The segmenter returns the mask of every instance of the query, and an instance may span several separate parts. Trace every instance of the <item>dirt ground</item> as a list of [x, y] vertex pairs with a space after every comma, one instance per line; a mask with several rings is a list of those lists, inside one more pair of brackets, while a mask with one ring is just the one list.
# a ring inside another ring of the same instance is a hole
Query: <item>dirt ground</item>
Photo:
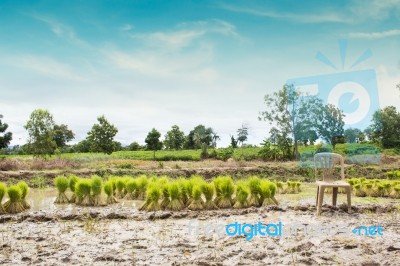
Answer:
[[[92, 208], [69, 205], [61, 207], [48, 204], [54, 200], [54, 191], [49, 190], [43, 198], [32, 203], [33, 207], [30, 211], [16, 215], [0, 215], [0, 265], [58, 265], [62, 264], [75, 265], [311, 265], [399, 265], [400, 251], [400, 216], [397, 202], [362, 204], [357, 204], [350, 215], [343, 204], [336, 208], [324, 204], [322, 216], [316, 217], [312, 196], [295, 203], [293, 198], [289, 201], [282, 200], [279, 206], [233, 210], [162, 212], [143, 212], [136, 210], [140, 203], [136, 201], [124, 202], [112, 206]], [[260, 222], [264, 225], [282, 223], [282, 234], [278, 236], [255, 236], [250, 240], [246, 240], [246, 236], [228, 236], [225, 231], [225, 226], [234, 222], [254, 224]], [[360, 235], [351, 231], [363, 226], [379, 226], [383, 229], [383, 235], [367, 236], [363, 230]]]

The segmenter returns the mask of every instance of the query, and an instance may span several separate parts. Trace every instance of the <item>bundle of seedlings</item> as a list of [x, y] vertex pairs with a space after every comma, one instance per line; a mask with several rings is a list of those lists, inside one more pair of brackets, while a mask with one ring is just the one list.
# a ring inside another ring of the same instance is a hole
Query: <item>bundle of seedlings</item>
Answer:
[[103, 187], [103, 182], [100, 176], [92, 176], [91, 180], [92, 202], [93, 206], [103, 206], [105, 205], [103, 201], [102, 200], [101, 195]]
[[24, 211], [24, 209], [21, 203], [21, 201], [22, 193], [20, 187], [16, 185], [14, 185], [9, 187], [8, 186], [7, 193], [9, 200], [4, 204], [4, 208], [7, 213], [14, 214], [19, 213]]
[[371, 188], [373, 188], [373, 184], [369, 181], [365, 181], [367, 182], [364, 182], [363, 186], [365, 187], [365, 191], [367, 196], [372, 196], [373, 189]]
[[212, 180], [213, 187], [214, 185], [215, 192], [216, 198], [215, 196], [214, 202], [216, 206], [219, 206], [219, 202], [221, 199], [222, 192], [221, 192], [220, 188], [220, 184], [222, 181], [224, 177], [223, 176], [219, 176], [217, 177]]
[[218, 201], [217, 206], [220, 208], [230, 208], [232, 207], [234, 203], [232, 197], [234, 193], [235, 187], [232, 178], [229, 176], [227, 176], [222, 178], [220, 182], [218, 184], [218, 189], [220, 192], [220, 197]]
[[135, 198], [135, 194], [138, 187], [136, 180], [132, 179], [131, 179], [127, 181], [126, 186], [126, 194], [124, 198], [126, 200], [134, 200]]
[[77, 204], [80, 205], [85, 206], [89, 206], [93, 205], [93, 204], [91, 196], [91, 181], [86, 179], [80, 179], [76, 184], [75, 188], [75, 192], [77, 197]]
[[170, 197], [170, 202], [166, 209], [174, 211], [182, 210], [184, 207], [183, 203], [181, 201], [180, 191], [181, 191], [177, 182], [173, 182], [168, 184], [168, 190]]
[[188, 180], [184, 178], [180, 178], [176, 181], [179, 187], [180, 191], [180, 201], [181, 201], [183, 205], [187, 207], [190, 203], [189, 201], [191, 196], [191, 192], [193, 188], [193, 184]]
[[104, 186], [104, 190], [107, 196], [106, 203], [109, 204], [113, 204], [118, 202], [115, 197], [114, 194], [114, 188], [113, 183], [110, 179], [109, 181], [105, 182]]
[[291, 194], [295, 194], [296, 192], [296, 182], [292, 181], [287, 181], [286, 184], [287, 184], [286, 193]]
[[64, 176], [57, 176], [54, 180], [54, 184], [56, 187], [58, 191], [58, 195], [54, 203], [57, 204], [66, 204], [70, 202], [68, 198], [65, 193], [69, 185], [68, 179]]
[[247, 182], [250, 193], [249, 201], [248, 202], [249, 206], [259, 207], [260, 199], [260, 195], [261, 191], [260, 186], [261, 182], [259, 178], [255, 176], [251, 177], [250, 177]]
[[165, 183], [161, 184], [161, 189], [162, 199], [160, 205], [161, 209], [164, 210], [169, 206], [171, 200], [170, 199], [169, 188], [168, 183]]
[[262, 201], [260, 205], [263, 206], [274, 205], [278, 205], [278, 203], [275, 197], [276, 189], [276, 187], [274, 183], [267, 180], [265, 180], [260, 184], [261, 194], [260, 201]]
[[121, 178], [117, 178], [119, 179], [116, 179], [116, 190], [117, 188], [116, 194], [116, 198], [119, 199], [123, 199], [125, 195], [125, 189], [126, 185], [125, 183], [125, 179]]
[[352, 187], [354, 188], [355, 196], [360, 197], [365, 197], [366, 195], [366, 194], [363, 188], [361, 183], [357, 183]]
[[192, 190], [192, 198], [191, 202], [188, 207], [188, 209], [193, 210], [200, 210], [204, 209], [204, 202], [202, 199], [202, 192], [201, 185], [200, 183], [195, 185], [194, 186]]
[[70, 175], [69, 177], [68, 184], [69, 188], [72, 193], [71, 197], [69, 201], [71, 203], [75, 203], [77, 199], [76, 196], [75, 191], [75, 187], [76, 183], [79, 179], [80, 178], [75, 175]]
[[300, 193], [301, 191], [301, 182], [295, 182], [295, 189], [296, 193]]
[[218, 208], [214, 202], [213, 199], [215, 191], [215, 189], [214, 185], [210, 183], [205, 182], [201, 185], [201, 189], [203, 194], [205, 198], [204, 209], [209, 210], [216, 209]]
[[4, 183], [0, 182], [0, 214], [5, 214], [6, 212], [2, 204], [2, 201], [7, 190], [6, 185]]
[[391, 197], [396, 199], [400, 199], [400, 184], [398, 184], [394, 186], [393, 189], [392, 193], [390, 195]]
[[155, 211], [161, 210], [160, 203], [159, 205], [159, 200], [161, 195], [160, 188], [154, 183], [156, 182], [153, 182], [149, 184], [149, 185], [146, 192], [146, 198], [145, 202], [140, 209], [140, 210]]
[[384, 196], [388, 197], [391, 193], [392, 189], [392, 183], [388, 181], [383, 183], [384, 189]]
[[140, 200], [144, 200], [146, 196], [146, 192], [148, 183], [148, 180], [146, 176], [145, 175], [141, 175], [136, 179], [137, 185], [137, 196], [136, 198]]
[[243, 181], [239, 181], [236, 186], [236, 195], [235, 197], [236, 201], [233, 207], [236, 208], [246, 208], [249, 206], [248, 199], [249, 194], [247, 186], [245, 182]]
[[283, 182], [279, 181], [277, 182], [276, 183], [277, 189], [279, 193], [284, 193]]
[[22, 181], [21, 181], [16, 185], [20, 188], [21, 192], [21, 200], [20, 200], [22, 207], [26, 210], [31, 208], [30, 204], [27, 202], [26, 197], [28, 193], [29, 189], [29, 188], [26, 182]]

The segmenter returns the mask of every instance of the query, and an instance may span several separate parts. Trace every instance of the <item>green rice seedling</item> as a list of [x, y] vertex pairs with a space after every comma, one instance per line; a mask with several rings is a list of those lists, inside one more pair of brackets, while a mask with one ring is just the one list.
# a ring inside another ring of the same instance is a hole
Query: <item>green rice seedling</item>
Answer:
[[202, 192], [205, 198], [204, 209], [209, 210], [218, 208], [214, 202], [213, 199], [215, 193], [215, 189], [214, 184], [205, 182], [201, 185]]
[[215, 205], [218, 206], [221, 199], [222, 192], [221, 192], [220, 188], [220, 184], [222, 181], [224, 177], [223, 176], [219, 176], [215, 178], [214, 178], [212, 182], [212, 183], [214, 186], [214, 188], [216, 196], [214, 200]]
[[261, 183], [260, 179], [256, 176], [255, 176], [248, 178], [248, 186], [250, 193], [249, 202], [249, 206], [259, 207], [260, 197], [261, 192], [261, 188], [260, 187]]
[[167, 205], [167, 209], [175, 211], [182, 210], [184, 207], [183, 202], [182, 204], [180, 195], [181, 191], [177, 182], [173, 182], [168, 184], [168, 190], [170, 197], [170, 202], [168, 206]]
[[301, 182], [295, 182], [295, 191], [298, 193], [302, 192], [301, 191]]
[[387, 181], [388, 182], [383, 182], [384, 190], [384, 196], [389, 196], [391, 194], [392, 188], [393, 187], [391, 182]]
[[383, 184], [379, 184], [376, 188], [374, 195], [374, 196], [379, 197], [383, 197], [385, 194], [385, 188]]
[[386, 172], [387, 178], [390, 180], [395, 179], [396, 175], [396, 171], [388, 171], [390, 172]]
[[140, 200], [144, 200], [146, 196], [146, 192], [148, 183], [149, 183], [147, 177], [145, 175], [141, 175], [136, 179], [138, 187], [137, 190], [137, 196], [136, 198]]
[[117, 188], [116, 198], [121, 199], [125, 196], [124, 191], [126, 186], [125, 181], [123, 178], [118, 178], [116, 181], [116, 190]]
[[167, 209], [168, 205], [169, 205], [171, 200], [170, 201], [170, 196], [168, 186], [169, 183], [163, 183], [165, 184], [161, 184], [161, 190], [162, 200], [160, 204], [161, 209], [163, 210]]
[[277, 190], [279, 193], [283, 193], [284, 191], [283, 186], [283, 182], [279, 181], [277, 183], [276, 181]]
[[390, 195], [393, 198], [400, 199], [400, 184], [397, 184], [397, 185], [393, 187], [393, 190]]
[[287, 188], [288, 186], [287, 191], [288, 191], [287, 193], [291, 194], [295, 194], [296, 192], [296, 182], [294, 181], [287, 181]]
[[372, 182], [367, 181], [365, 182], [364, 182], [365, 192], [367, 196], [372, 196], [372, 190], [373, 186]]
[[31, 208], [30, 204], [27, 202], [26, 197], [28, 193], [29, 189], [29, 188], [26, 182], [22, 181], [21, 181], [16, 185], [20, 188], [21, 192], [21, 198], [20, 202], [23, 208], [26, 210], [30, 208]]
[[148, 211], [156, 211], [161, 210], [160, 203], [159, 205], [159, 200], [161, 195], [160, 188], [156, 185], [153, 182], [148, 188], [146, 194], [146, 200], [145, 205], [146, 205], [145, 209]]
[[362, 184], [363, 183], [366, 181], [366, 178], [364, 177], [360, 177], [359, 180]]
[[239, 181], [236, 186], [236, 201], [233, 207], [236, 208], [246, 208], [249, 206], [248, 201], [249, 192], [246, 183], [243, 181]]
[[18, 185], [14, 185], [9, 187], [8, 186], [7, 193], [9, 200], [4, 204], [4, 208], [7, 213], [14, 214], [19, 213], [24, 211], [24, 209], [21, 203], [21, 199], [22, 195], [21, 189]]
[[279, 204], [276, 198], [275, 197], [277, 191], [277, 187], [276, 184], [272, 183], [274, 182], [269, 182], [269, 187], [271, 194], [270, 196], [272, 201], [277, 205]]
[[136, 191], [138, 187], [137, 181], [135, 179], [131, 179], [127, 181], [126, 186], [126, 194], [124, 198], [126, 200], [134, 200], [136, 195], [137, 195]]
[[360, 197], [365, 197], [366, 195], [366, 194], [363, 188], [361, 183], [356, 183], [354, 186], [355, 196]]
[[169, 180], [168, 176], [163, 176], [159, 177], [156, 181], [157, 184], [161, 186], [162, 186], [168, 183], [169, 181]]
[[267, 206], [273, 204], [273, 202], [271, 198], [271, 194], [270, 187], [268, 181], [262, 181], [260, 185], [260, 206]]
[[58, 195], [54, 203], [59, 204], [65, 204], [69, 203], [69, 200], [65, 193], [69, 185], [68, 179], [64, 176], [57, 176], [54, 180], [54, 184], [56, 187], [58, 191]]
[[202, 192], [201, 185], [199, 184], [195, 184], [192, 190], [192, 200], [188, 207], [188, 209], [193, 210], [200, 210], [204, 209], [204, 202], [202, 198]]
[[183, 204], [183, 205], [187, 207], [190, 203], [191, 199], [191, 194], [189, 194], [189, 191], [191, 191], [193, 187], [193, 185], [190, 181], [183, 177], [181, 177], [176, 181], [180, 191], [179, 196], [180, 194], [180, 200]]
[[76, 201], [75, 187], [76, 183], [79, 179], [80, 178], [75, 175], [70, 175], [69, 177], [68, 184], [69, 188], [72, 193], [72, 195], [70, 199], [70, 203], [75, 203]]
[[113, 183], [110, 179], [109, 181], [105, 182], [104, 186], [104, 190], [107, 196], [106, 203], [109, 204], [113, 204], [118, 202], [115, 197], [114, 194], [114, 188]]
[[228, 208], [232, 207], [234, 203], [232, 197], [234, 193], [235, 189], [235, 187], [232, 178], [229, 176], [225, 176], [219, 184], [219, 189], [221, 193], [221, 197], [219, 201], [217, 206], [220, 208]]
[[0, 214], [2, 214], [6, 213], [6, 212], [2, 204], [2, 200], [3, 200], [5, 193], [6, 195], [7, 188], [5, 184], [1, 182], [0, 183]]
[[103, 182], [101, 177], [97, 176], [92, 176], [90, 181], [91, 181], [92, 200], [92, 204], [95, 206], [100, 206], [105, 205], [103, 201], [102, 200], [101, 195], [103, 188]]
[[76, 183], [75, 187], [75, 191], [77, 198], [77, 204], [85, 206], [89, 206], [93, 205], [91, 195], [91, 181], [87, 179], [81, 179]]

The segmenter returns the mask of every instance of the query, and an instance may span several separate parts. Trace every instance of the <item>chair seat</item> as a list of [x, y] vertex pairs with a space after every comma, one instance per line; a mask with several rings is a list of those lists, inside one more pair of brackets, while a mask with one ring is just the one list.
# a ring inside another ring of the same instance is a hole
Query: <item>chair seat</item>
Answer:
[[350, 187], [350, 184], [345, 181], [341, 180], [336, 180], [338, 181], [327, 182], [329, 181], [316, 181], [316, 183], [318, 186], [331, 187]]

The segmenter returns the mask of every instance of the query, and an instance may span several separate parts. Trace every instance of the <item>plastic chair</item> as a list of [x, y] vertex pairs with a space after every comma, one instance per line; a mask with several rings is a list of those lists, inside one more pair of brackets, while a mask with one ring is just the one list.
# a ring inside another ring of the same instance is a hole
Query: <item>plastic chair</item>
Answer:
[[[342, 187], [345, 189], [347, 196], [348, 213], [351, 213], [351, 185], [345, 181], [344, 172], [344, 159], [341, 155], [334, 153], [322, 152], [324, 153], [318, 153], [314, 155], [314, 167], [315, 179], [317, 175], [317, 169], [322, 169], [323, 177], [323, 181], [316, 181], [317, 186], [317, 198], [316, 202], [317, 208], [317, 215], [320, 215], [322, 206], [325, 189], [332, 187], [333, 191], [332, 201], [332, 205], [336, 207], [337, 200], [338, 188]], [[334, 176], [334, 170], [336, 164], [340, 164], [341, 169], [340, 174], [340, 179], [338, 180]]]

